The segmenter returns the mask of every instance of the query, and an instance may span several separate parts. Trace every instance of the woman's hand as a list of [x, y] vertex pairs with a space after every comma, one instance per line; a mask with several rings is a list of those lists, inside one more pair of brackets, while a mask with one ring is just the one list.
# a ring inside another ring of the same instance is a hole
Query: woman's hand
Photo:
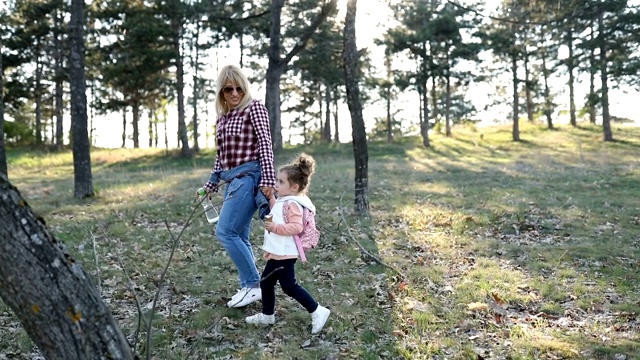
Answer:
[[260, 189], [267, 199], [271, 199], [274, 196], [275, 192], [275, 188], [271, 187], [266, 187], [260, 187]]

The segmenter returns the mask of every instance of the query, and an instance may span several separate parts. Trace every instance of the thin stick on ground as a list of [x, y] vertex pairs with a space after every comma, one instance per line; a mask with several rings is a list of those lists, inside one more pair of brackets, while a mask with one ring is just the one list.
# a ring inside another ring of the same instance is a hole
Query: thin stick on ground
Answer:
[[147, 323], [146, 345], [147, 349], [146, 359], [151, 360], [151, 328], [153, 316], [155, 312], [157, 302], [159, 298], [165, 278], [179, 242], [184, 232], [193, 218], [196, 209], [195, 206], [187, 221], [181, 230], [177, 237], [174, 236], [166, 219], [163, 221], [172, 240], [172, 244], [169, 258], [160, 276], [158, 283], [158, 288], [155, 294]]
[[[193, 208], [186, 222], [176, 237], [171, 231], [170, 227], [166, 219], [163, 221], [172, 240], [172, 244], [169, 258], [160, 276], [158, 283], [158, 287], [153, 300], [147, 323], [146, 333], [146, 344], [147, 352], [146, 356], [147, 360], [150, 360], [151, 354], [151, 329], [153, 317], [162, 287], [163, 283], [176, 250], [182, 236], [194, 218], [194, 214], [196, 214], [196, 210], [202, 203], [208, 194], [203, 196]], [[225, 202], [223, 201], [216, 205], [220, 205]]]
[[96, 237], [93, 233], [93, 232], [89, 231], [90, 234], [92, 238], [93, 248], [95, 262], [96, 272], [98, 290], [102, 296], [102, 287], [100, 273], [98, 256], [96, 244]]
[[402, 280], [406, 280], [406, 276], [397, 268], [382, 261], [382, 260], [371, 253], [360, 244], [355, 238], [352, 233], [348, 222], [345, 215], [343, 203], [344, 191], [340, 197], [340, 215], [346, 226], [348, 237], [359, 247], [360, 251], [372, 259], [376, 262], [394, 271], [401, 276]]
[[132, 345], [134, 352], [137, 347], [138, 339], [143, 320], [146, 327], [147, 321], [144, 316], [137, 293], [132, 285], [133, 281], [130, 276], [127, 270], [122, 261], [121, 256], [118, 249], [116, 248], [117, 261], [119, 265], [123, 271], [127, 280], [127, 288], [131, 293], [133, 295], [137, 311], [138, 311], [138, 323], [133, 337], [134, 341]]

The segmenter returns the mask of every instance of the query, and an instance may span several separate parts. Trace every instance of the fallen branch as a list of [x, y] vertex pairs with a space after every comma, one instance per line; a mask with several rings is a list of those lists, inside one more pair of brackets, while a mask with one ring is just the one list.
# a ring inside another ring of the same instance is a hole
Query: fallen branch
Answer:
[[400, 275], [403, 281], [406, 281], [406, 277], [400, 270], [393, 266], [386, 263], [376, 256], [371, 253], [360, 244], [355, 238], [352, 233], [344, 212], [343, 202], [344, 192], [340, 197], [340, 215], [343, 221], [346, 225], [348, 236], [359, 248], [361, 252], [369, 257], [379, 264], [384, 266], [394, 271]]

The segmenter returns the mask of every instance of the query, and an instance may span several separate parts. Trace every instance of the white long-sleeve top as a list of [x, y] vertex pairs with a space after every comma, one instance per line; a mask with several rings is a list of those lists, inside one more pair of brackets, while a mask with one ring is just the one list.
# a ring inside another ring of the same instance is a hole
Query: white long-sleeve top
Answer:
[[[300, 195], [296, 196], [287, 196], [278, 198], [272, 206], [270, 214], [273, 215], [272, 222], [277, 225], [273, 232], [264, 231], [264, 242], [262, 248], [266, 253], [265, 258], [281, 259], [298, 257], [299, 255], [293, 236], [299, 234], [303, 230], [302, 219], [302, 205], [315, 213], [315, 206], [306, 195]], [[284, 220], [284, 206], [289, 206], [288, 213], [288, 225]]]

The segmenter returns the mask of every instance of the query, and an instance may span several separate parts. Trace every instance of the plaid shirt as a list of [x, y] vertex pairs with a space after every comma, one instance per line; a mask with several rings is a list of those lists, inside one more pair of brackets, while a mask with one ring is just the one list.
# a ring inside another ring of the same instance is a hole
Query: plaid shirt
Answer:
[[[259, 160], [261, 167], [261, 179], [258, 187], [275, 187], [276, 178], [274, 164], [274, 158], [270, 133], [270, 126], [267, 108], [260, 101], [255, 100], [244, 110], [233, 109], [228, 113], [219, 117], [217, 123], [216, 141], [217, 145], [217, 155], [213, 171], [220, 170], [227, 170], [251, 161]], [[205, 188], [211, 191], [217, 191], [217, 184], [206, 183]]]

